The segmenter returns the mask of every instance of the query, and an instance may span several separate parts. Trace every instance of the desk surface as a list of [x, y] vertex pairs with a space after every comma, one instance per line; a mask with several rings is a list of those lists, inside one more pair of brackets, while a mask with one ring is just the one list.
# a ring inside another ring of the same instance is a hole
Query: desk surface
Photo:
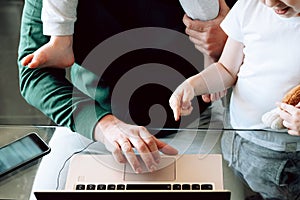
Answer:
[[[11, 175], [0, 180], [0, 198], [10, 199], [27, 200], [29, 199], [33, 183], [38, 169], [40, 165], [40, 160], [31, 166], [30, 166], [20, 170], [15, 174]], [[35, 126], [0, 126], [0, 145], [7, 143], [30, 132], [35, 132], [39, 134], [46, 142], [49, 142], [53, 135], [55, 131], [59, 129], [55, 127]], [[227, 164], [224, 160], [223, 164], [224, 176], [224, 188], [232, 191], [232, 200], [239, 200], [244, 199], [243, 197], [251, 194], [251, 191], [242, 184], [239, 179], [234, 174], [231, 169], [227, 167]], [[220, 153], [219, 136], [217, 143], [209, 153]], [[193, 145], [190, 144], [189, 150], [185, 146], [180, 149], [186, 151], [195, 151], [199, 152], [199, 146], [195, 149], [193, 149]], [[198, 142], [205, 138], [198, 138], [193, 141], [193, 143]], [[182, 138], [178, 138], [177, 141], [181, 141]], [[176, 146], [176, 140], [172, 140], [173, 141]], [[189, 131], [193, 134], [193, 130]], [[204, 130], [201, 131], [204, 132]]]
[[[6, 176], [0, 179], [0, 199], [9, 199], [28, 200], [29, 198], [30, 192], [39, 164], [41, 160], [38, 160], [30, 165], [22, 168], [15, 173]], [[50, 140], [55, 130], [55, 127], [31, 126], [1, 125], [0, 128], [0, 146], [1, 146], [10, 142], [25, 135], [30, 132], [36, 132], [40, 136], [47, 142]]]

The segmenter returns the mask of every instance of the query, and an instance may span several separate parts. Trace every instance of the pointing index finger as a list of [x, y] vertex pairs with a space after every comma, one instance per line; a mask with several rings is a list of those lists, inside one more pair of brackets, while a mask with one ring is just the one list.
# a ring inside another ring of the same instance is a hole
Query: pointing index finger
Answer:
[[178, 97], [174, 94], [173, 94], [170, 99], [169, 102], [169, 104], [173, 112], [175, 121], [178, 121], [179, 120], [180, 112], [180, 102], [181, 102]]

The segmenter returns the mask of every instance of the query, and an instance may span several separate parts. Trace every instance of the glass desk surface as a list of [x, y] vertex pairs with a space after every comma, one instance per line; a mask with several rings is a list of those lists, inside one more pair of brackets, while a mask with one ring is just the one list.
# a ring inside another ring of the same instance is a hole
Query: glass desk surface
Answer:
[[[221, 153], [220, 144], [220, 140], [223, 130], [219, 129], [183, 129], [176, 133], [174, 129], [164, 130], [174, 133], [169, 136], [162, 138], [162, 140], [177, 147], [179, 152], [190, 153]], [[29, 199], [32, 187], [36, 174], [41, 162], [41, 159], [31, 165], [22, 168], [15, 173], [6, 176], [0, 180], [0, 199], [12, 199], [25, 200]], [[0, 128], [0, 145], [3, 145], [24, 135], [30, 132], [36, 132], [48, 143], [52, 137], [55, 131], [63, 127], [47, 126], [17, 126], [7, 125], [9, 126], [2, 125]], [[224, 188], [232, 191], [231, 200], [240, 200], [245, 198], [243, 197], [253, 194], [230, 169], [226, 161], [223, 162]], [[180, 141], [181, 141], [186, 140], [183, 146]], [[157, 129], [152, 129], [152, 131], [157, 131]], [[174, 134], [176, 139], [174, 141]]]
[[[10, 199], [25, 200], [29, 199], [30, 192], [39, 164], [41, 160], [40, 159], [32, 163], [21, 168], [15, 172], [9, 174], [1, 178], [0, 179], [0, 199]], [[55, 127], [41, 126], [36, 126], [0, 125], [0, 147], [27, 134], [31, 132], [37, 133], [42, 139], [48, 143], [52, 136], [55, 130]]]

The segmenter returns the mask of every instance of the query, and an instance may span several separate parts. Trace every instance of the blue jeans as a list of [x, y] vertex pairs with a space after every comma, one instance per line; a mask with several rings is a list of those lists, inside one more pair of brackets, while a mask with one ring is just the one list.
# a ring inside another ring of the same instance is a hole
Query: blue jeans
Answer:
[[228, 132], [224, 132], [221, 143], [223, 156], [226, 161], [228, 161], [229, 166], [233, 168], [245, 181], [253, 191], [261, 194], [263, 198], [267, 199], [282, 200], [300, 200], [300, 152], [278, 152], [257, 145], [241, 137], [233, 131]]

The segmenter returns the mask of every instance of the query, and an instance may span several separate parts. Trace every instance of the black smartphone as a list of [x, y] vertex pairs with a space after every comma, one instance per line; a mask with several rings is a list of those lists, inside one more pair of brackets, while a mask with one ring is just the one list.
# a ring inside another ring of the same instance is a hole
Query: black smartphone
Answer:
[[0, 148], [0, 177], [1, 177], [22, 167], [36, 160], [49, 153], [50, 152], [50, 148], [47, 144], [37, 133], [33, 132], [32, 132], [12, 142], [1, 147]]

